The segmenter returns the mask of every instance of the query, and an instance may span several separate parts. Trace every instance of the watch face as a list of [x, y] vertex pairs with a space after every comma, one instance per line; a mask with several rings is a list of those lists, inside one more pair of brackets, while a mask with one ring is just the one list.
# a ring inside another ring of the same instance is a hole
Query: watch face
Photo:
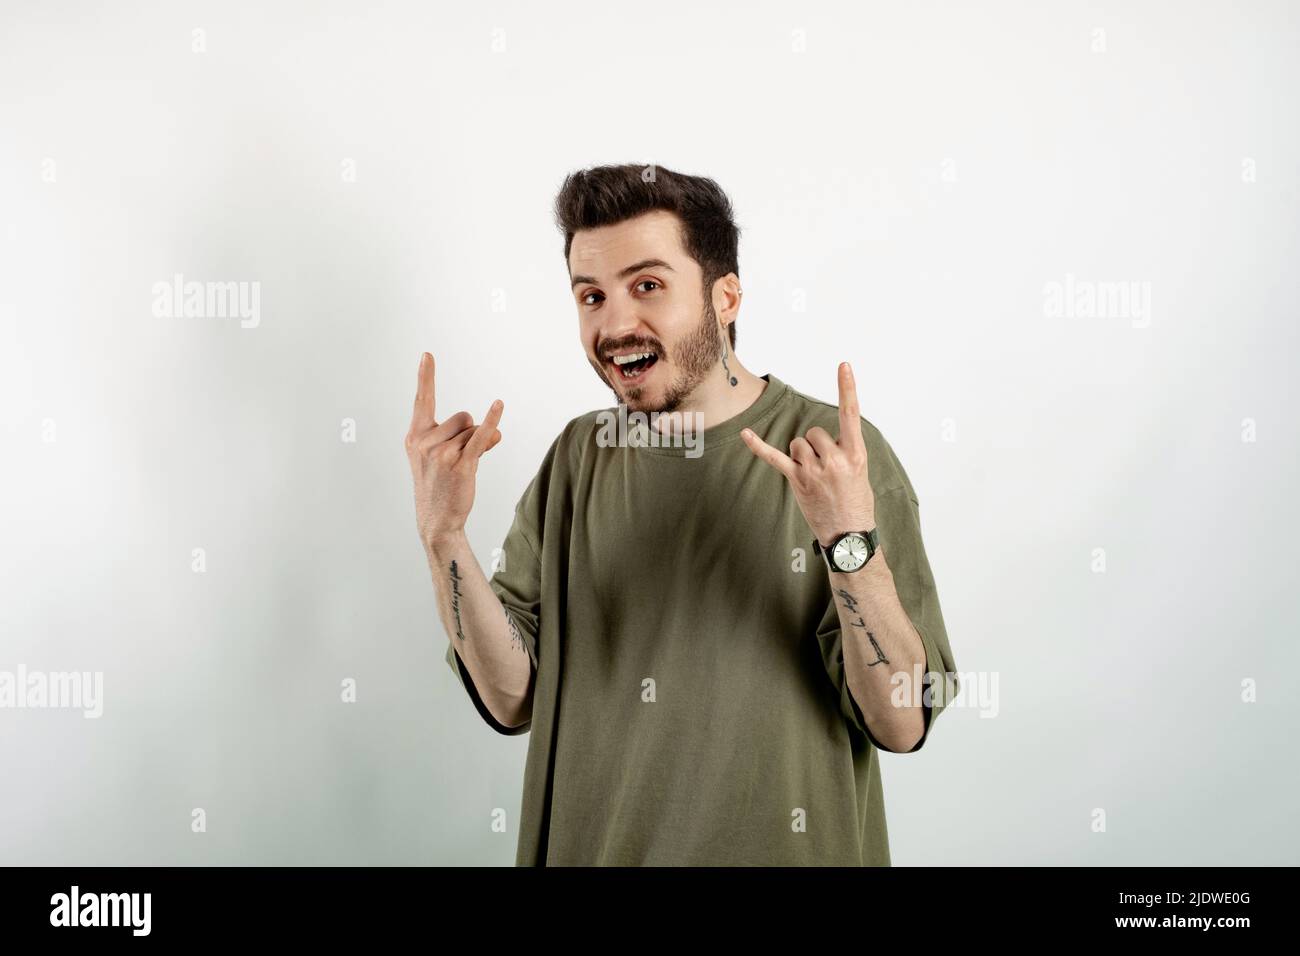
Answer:
[[870, 556], [867, 540], [861, 535], [855, 533], [844, 536], [834, 547], [832, 557], [836, 566], [843, 571], [855, 571], [864, 565]]

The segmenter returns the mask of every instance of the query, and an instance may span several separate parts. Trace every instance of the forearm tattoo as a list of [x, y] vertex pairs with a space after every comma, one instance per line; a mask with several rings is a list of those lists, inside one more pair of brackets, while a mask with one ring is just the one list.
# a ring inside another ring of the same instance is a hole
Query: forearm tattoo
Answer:
[[457, 564], [454, 559], [450, 565], [451, 595], [451, 603], [456, 625], [456, 635], [462, 642], [466, 639], [462, 629], [460, 611], [460, 601], [461, 595], [459, 584], [462, 580], [458, 573]]
[[868, 666], [874, 666], [880, 663], [889, 663], [873, 634], [868, 630], [858, 608], [857, 602], [850, 593], [843, 589], [835, 589], [835, 593], [839, 596], [849, 614], [858, 614], [858, 620], [849, 622], [854, 626], [862, 628], [876, 654], [876, 659], [868, 662]]
[[520, 650], [524, 650], [523, 638], [508, 610], [504, 610], [511, 638], [511, 646]]

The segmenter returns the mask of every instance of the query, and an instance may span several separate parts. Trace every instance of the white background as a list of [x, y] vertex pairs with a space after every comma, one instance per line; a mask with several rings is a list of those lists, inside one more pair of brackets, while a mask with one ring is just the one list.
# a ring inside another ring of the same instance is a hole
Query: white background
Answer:
[[[913, 480], [958, 670], [998, 675], [998, 716], [952, 706], [921, 753], [883, 758], [894, 864], [1190, 864], [1300, 863], [1295, 817], [1297, 433], [1297, 9], [1288, 3], [701, 4], [146, 3], [7, 3], [0, 17], [0, 669], [103, 671], [105, 713], [0, 709], [0, 863], [513, 863], [526, 736], [501, 738], [482, 722], [442, 658], [447, 644], [415, 527], [404, 439], [421, 349], [437, 355], [439, 410], [482, 412], [504, 399], [503, 442], [484, 460], [470, 538], [486, 566], [546, 448], [568, 419], [611, 402], [583, 354], [550, 202], [567, 171], [604, 162], [646, 162], [715, 178], [734, 200], [742, 233], [738, 355], [750, 369], [834, 401], [836, 363], [854, 362], [864, 414], [886, 434]], [[151, 287], [179, 273], [192, 280], [261, 283], [261, 322], [154, 317]], [[1150, 283], [1150, 322], [1046, 315], [1044, 287], [1066, 279]], [[357, 703], [339, 702], [344, 678], [357, 680]], [[507, 811], [508, 833], [491, 832], [492, 808]], [[193, 808], [206, 810], [207, 833], [190, 832]], [[206, 550], [206, 573], [191, 571], [193, 548]]]

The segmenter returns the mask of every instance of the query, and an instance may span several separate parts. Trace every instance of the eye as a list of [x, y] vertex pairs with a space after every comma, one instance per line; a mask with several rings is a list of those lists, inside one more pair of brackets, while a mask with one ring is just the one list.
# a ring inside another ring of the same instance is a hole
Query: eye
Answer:
[[580, 300], [581, 304], [586, 305], [592, 305], [596, 303], [588, 302], [591, 296], [600, 296], [601, 293], [594, 291], [583, 294]]
[[658, 287], [661, 285], [655, 280], [650, 279], [646, 280], [642, 280], [636, 284], [638, 288], [648, 284]]

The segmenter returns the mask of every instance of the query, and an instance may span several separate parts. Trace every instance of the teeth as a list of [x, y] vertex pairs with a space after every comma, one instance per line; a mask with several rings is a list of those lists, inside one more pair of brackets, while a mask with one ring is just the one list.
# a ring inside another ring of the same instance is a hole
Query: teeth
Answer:
[[653, 353], [646, 352], [619, 356], [615, 356], [613, 360], [615, 364], [620, 366], [643, 359], [647, 359], [651, 357]]

